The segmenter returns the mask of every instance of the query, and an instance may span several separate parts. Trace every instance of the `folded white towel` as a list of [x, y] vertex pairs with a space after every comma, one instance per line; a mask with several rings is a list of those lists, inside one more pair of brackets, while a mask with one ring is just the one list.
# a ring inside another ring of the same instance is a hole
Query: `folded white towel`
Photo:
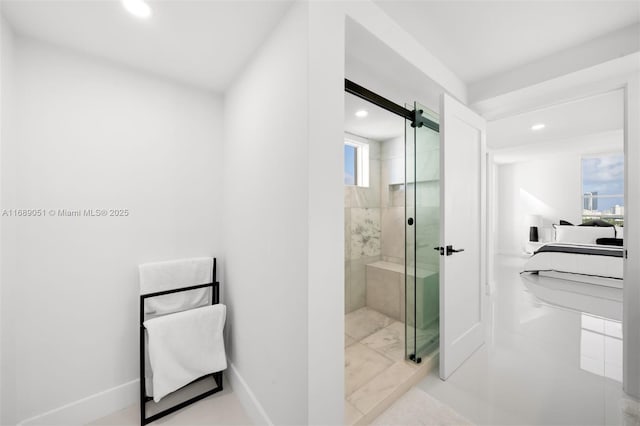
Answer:
[[226, 317], [226, 305], [216, 304], [151, 319], [143, 322], [148, 334], [148, 349], [150, 362], [153, 373], [153, 393], [154, 401], [158, 402], [161, 398], [204, 375], [224, 370], [227, 366], [223, 337], [223, 329]]
[[[201, 284], [211, 283], [213, 279], [212, 271], [213, 265], [213, 258], [207, 257], [205, 258], [195, 258], [143, 264], [139, 265], [140, 283], [140, 295]], [[145, 299], [145, 313], [158, 315], [176, 312], [207, 304], [211, 289], [200, 289]]]

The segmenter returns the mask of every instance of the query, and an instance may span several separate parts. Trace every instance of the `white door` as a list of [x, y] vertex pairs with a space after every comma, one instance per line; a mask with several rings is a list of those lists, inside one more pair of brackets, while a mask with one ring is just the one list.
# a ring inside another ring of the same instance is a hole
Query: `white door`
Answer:
[[445, 380], [484, 343], [484, 321], [483, 306], [485, 277], [485, 224], [485, 173], [486, 123], [484, 119], [456, 100], [444, 93], [441, 100], [440, 136], [441, 142], [441, 244], [444, 249], [440, 259], [440, 377]]

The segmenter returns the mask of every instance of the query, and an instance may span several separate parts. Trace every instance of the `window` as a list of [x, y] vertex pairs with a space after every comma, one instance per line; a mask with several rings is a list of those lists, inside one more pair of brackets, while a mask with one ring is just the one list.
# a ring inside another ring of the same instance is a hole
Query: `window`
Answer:
[[356, 185], [357, 167], [357, 149], [355, 146], [351, 145], [345, 143], [344, 148], [344, 185]]
[[624, 155], [620, 153], [585, 157], [582, 158], [582, 191], [583, 195], [582, 206], [583, 211], [582, 216], [583, 222], [595, 219], [601, 219], [619, 226], [624, 226]]
[[354, 186], [365, 187], [369, 187], [369, 145], [365, 143], [351, 140], [345, 140], [344, 145], [344, 184]]

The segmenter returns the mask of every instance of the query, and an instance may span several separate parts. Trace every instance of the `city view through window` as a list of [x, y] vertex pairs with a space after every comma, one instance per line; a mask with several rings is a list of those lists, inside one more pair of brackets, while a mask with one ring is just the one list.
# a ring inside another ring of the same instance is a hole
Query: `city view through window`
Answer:
[[582, 219], [583, 223], [594, 219], [601, 219], [619, 226], [624, 226], [624, 155], [620, 153], [586, 157], [582, 158], [582, 179], [583, 207]]

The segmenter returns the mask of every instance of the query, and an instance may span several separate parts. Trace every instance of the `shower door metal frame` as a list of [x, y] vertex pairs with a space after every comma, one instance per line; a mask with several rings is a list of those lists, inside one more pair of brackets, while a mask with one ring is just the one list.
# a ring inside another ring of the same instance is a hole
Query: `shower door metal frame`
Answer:
[[419, 128], [424, 126], [433, 130], [439, 133], [439, 124], [427, 118], [422, 115], [424, 111], [416, 109], [410, 110], [399, 105], [383, 97], [378, 94], [367, 89], [345, 78], [345, 91], [380, 107], [386, 110], [402, 117], [411, 122], [411, 126], [415, 128]]

